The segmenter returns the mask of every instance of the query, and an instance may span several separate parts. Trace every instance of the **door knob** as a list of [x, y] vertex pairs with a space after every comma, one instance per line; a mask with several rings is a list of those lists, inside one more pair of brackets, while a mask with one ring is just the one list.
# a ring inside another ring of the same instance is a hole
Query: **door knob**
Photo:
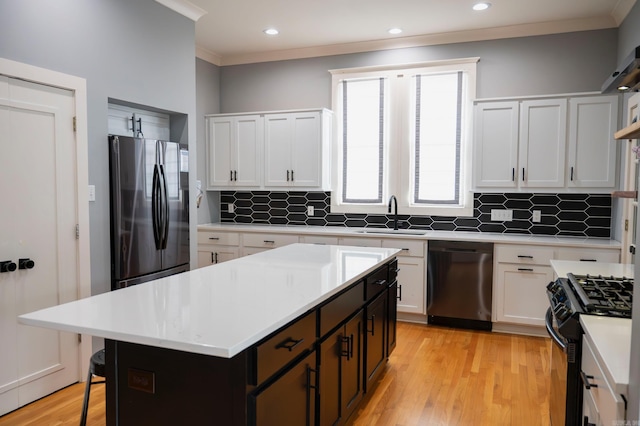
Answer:
[[0, 264], [0, 273], [8, 272], [12, 272], [16, 270], [17, 266], [15, 263], [10, 260], [8, 261], [1, 261]]
[[20, 258], [18, 264], [19, 265], [19, 269], [32, 269], [35, 265], [34, 261], [29, 258]]

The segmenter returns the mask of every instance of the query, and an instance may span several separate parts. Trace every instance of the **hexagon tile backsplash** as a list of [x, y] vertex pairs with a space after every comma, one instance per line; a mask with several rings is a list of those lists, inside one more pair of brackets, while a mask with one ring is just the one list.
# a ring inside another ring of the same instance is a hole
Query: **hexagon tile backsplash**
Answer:
[[[475, 193], [474, 198], [474, 217], [458, 217], [398, 215], [405, 228], [414, 229], [554, 235], [610, 238], [612, 200], [610, 194], [486, 193]], [[393, 226], [393, 216], [377, 214], [346, 214], [330, 212], [330, 192], [221, 191], [221, 222], [244, 223], [261, 223], [266, 224], [388, 228]], [[491, 209], [513, 209], [513, 220], [504, 222], [491, 221]], [[541, 222], [532, 222], [533, 210], [541, 211]], [[308, 206], [314, 206], [314, 216], [307, 216]], [[234, 204], [234, 213], [228, 213], [228, 204]]]

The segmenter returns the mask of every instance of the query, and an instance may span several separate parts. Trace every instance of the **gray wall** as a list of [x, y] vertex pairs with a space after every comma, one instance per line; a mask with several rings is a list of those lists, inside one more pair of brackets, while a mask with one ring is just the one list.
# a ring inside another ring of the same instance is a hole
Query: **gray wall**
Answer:
[[615, 67], [617, 59], [617, 29], [603, 30], [477, 42], [411, 48], [303, 59], [221, 67], [221, 112], [227, 113], [266, 110], [326, 107], [331, 107], [331, 76], [327, 70], [372, 65], [394, 64], [467, 57], [481, 57], [478, 66], [477, 97], [482, 98], [599, 91], [606, 77]]
[[[195, 163], [195, 23], [152, 0], [94, 0], [88, 1], [66, 0], [47, 1], [35, 0], [0, 0], [0, 57], [81, 77], [87, 80], [89, 183], [96, 186], [96, 201], [90, 203], [91, 263], [92, 295], [110, 290], [110, 255], [107, 135], [107, 111], [108, 97], [188, 115], [188, 137], [192, 158], [192, 171]], [[192, 233], [191, 249], [192, 257], [196, 257], [195, 228]], [[195, 207], [190, 220], [196, 221]], [[195, 177], [192, 172], [192, 189]]]
[[197, 138], [197, 149], [198, 153], [197, 162], [197, 178], [201, 181], [204, 195], [197, 212], [198, 224], [214, 222], [219, 222], [220, 217], [219, 192], [205, 191], [206, 185], [206, 138], [204, 114], [220, 113], [220, 68], [214, 65], [200, 59], [196, 59], [196, 109], [197, 113], [196, 122], [197, 130], [196, 134]]

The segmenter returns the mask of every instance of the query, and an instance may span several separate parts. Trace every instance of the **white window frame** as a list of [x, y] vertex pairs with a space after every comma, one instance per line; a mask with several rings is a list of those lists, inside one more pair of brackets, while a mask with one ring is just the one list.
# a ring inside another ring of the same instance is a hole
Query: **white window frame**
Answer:
[[[479, 57], [408, 64], [330, 70], [332, 77], [332, 105], [336, 119], [334, 129], [332, 165], [332, 180], [331, 213], [352, 213], [387, 214], [388, 201], [392, 194], [398, 198], [398, 214], [466, 217], [473, 216], [473, 193], [471, 189], [472, 118], [473, 102], [476, 97], [476, 67]], [[411, 130], [412, 110], [410, 98], [411, 94], [411, 78], [405, 78], [404, 73], [430, 73], [462, 70], [466, 74], [467, 96], [463, 101], [463, 123], [460, 159], [461, 180], [460, 185], [460, 205], [413, 204], [414, 153], [415, 143]], [[401, 93], [385, 100], [389, 110], [389, 132], [384, 141], [384, 149], [383, 194], [381, 203], [353, 204], [342, 203], [342, 160], [343, 152], [341, 140], [342, 128], [342, 103], [338, 96], [340, 82], [345, 79], [368, 78], [389, 77], [390, 92]]]

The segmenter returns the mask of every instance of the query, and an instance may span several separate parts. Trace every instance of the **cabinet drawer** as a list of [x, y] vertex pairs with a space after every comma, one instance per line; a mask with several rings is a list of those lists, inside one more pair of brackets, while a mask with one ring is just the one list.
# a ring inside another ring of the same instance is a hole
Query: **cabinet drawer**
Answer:
[[295, 243], [297, 243], [299, 239], [297, 235], [283, 234], [276, 234], [246, 233], [243, 237], [244, 246], [264, 248], [272, 248], [279, 247]]
[[256, 385], [262, 382], [271, 376], [308, 349], [314, 344], [316, 337], [316, 314], [315, 311], [289, 325], [262, 343], [256, 346], [255, 351], [255, 369], [254, 384]]
[[338, 245], [338, 237], [324, 236], [307, 235], [301, 237], [301, 242], [309, 244], [330, 245]]
[[239, 234], [237, 233], [224, 232], [210, 231], [197, 231], [198, 244], [205, 244], [228, 245], [239, 245]]
[[551, 259], [554, 259], [554, 249], [550, 247], [541, 247], [499, 244], [495, 246], [495, 253], [497, 262], [502, 263], [519, 263], [526, 264], [549, 265]]
[[618, 263], [620, 258], [620, 251], [618, 250], [583, 249], [567, 248], [561, 248], [557, 250], [556, 259], [562, 260], [583, 261], [593, 261], [614, 263]]
[[366, 286], [365, 289], [365, 299], [368, 301], [373, 298], [388, 287], [389, 283], [388, 268], [388, 264], [383, 266], [369, 275], [365, 279]]
[[349, 237], [344, 238], [339, 238], [339, 245], [353, 246], [364, 247], [382, 247], [382, 240], [377, 238], [365, 238]]
[[382, 247], [389, 248], [398, 248], [402, 250], [397, 256], [403, 256], [424, 257], [424, 242], [420, 241], [416, 241], [404, 239], [382, 239]]
[[364, 300], [364, 282], [360, 281], [355, 286], [340, 294], [320, 308], [320, 337], [322, 338], [334, 328], [355, 312], [359, 310], [363, 304]]

